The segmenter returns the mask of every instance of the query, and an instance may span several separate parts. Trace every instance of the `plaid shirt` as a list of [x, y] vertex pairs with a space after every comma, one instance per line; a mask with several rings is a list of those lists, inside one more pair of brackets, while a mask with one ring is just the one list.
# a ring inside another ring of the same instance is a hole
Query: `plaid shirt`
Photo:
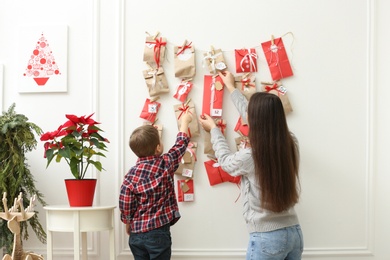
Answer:
[[190, 139], [185, 133], [178, 132], [175, 145], [166, 153], [159, 156], [150, 156], [137, 159], [136, 165], [132, 167], [126, 175], [120, 189], [119, 206], [121, 214], [121, 221], [124, 223], [130, 223], [131, 232], [134, 233], [146, 232], [160, 227], [169, 223], [172, 225], [178, 221], [180, 217], [178, 206], [175, 193], [174, 180], [174, 173], [178, 167], [181, 159], [185, 152]]

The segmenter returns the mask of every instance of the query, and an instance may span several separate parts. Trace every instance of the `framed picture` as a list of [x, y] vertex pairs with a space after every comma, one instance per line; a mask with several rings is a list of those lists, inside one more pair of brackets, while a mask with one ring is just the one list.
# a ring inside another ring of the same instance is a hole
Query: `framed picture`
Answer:
[[24, 26], [20, 28], [18, 68], [19, 93], [52, 92], [67, 92], [67, 50], [68, 46], [67, 33], [67, 25], [56, 25], [54, 26]]

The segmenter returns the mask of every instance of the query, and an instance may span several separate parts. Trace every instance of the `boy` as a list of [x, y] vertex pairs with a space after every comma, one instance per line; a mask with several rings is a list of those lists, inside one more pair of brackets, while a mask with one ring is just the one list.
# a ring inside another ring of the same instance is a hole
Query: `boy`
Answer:
[[190, 140], [187, 134], [189, 124], [192, 120], [191, 113], [183, 113], [181, 120], [181, 125], [175, 143], [167, 153], [163, 154], [163, 145], [159, 137], [158, 131], [154, 126], [146, 125], [136, 128], [130, 136], [129, 146], [138, 158], [136, 165], [132, 167], [126, 175], [121, 187], [119, 201], [119, 207], [121, 214], [121, 221], [126, 224], [126, 231], [129, 236], [129, 245], [135, 260], [148, 260], [150, 259], [169, 260], [171, 256], [171, 239], [170, 226], [176, 223], [179, 219], [180, 215], [176, 198], [174, 184], [174, 173], [178, 167]]

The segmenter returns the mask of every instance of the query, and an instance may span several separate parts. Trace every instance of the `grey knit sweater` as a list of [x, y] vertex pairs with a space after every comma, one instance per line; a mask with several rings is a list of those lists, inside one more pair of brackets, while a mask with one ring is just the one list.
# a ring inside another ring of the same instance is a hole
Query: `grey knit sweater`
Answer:
[[[266, 232], [299, 224], [298, 218], [293, 207], [288, 210], [280, 213], [275, 213], [261, 208], [260, 201], [261, 201], [259, 187], [256, 182], [254, 171], [254, 164], [250, 148], [243, 148], [236, 152], [231, 151], [226, 141], [219, 128], [215, 127], [210, 131], [211, 135], [211, 140], [215, 154], [223, 170], [229, 173], [233, 176], [241, 176], [241, 191], [243, 202], [243, 215], [246, 222], [249, 233], [256, 232]], [[244, 96], [237, 90], [236, 90], [231, 93], [231, 99], [242, 117], [246, 120], [247, 103], [248, 103]]]

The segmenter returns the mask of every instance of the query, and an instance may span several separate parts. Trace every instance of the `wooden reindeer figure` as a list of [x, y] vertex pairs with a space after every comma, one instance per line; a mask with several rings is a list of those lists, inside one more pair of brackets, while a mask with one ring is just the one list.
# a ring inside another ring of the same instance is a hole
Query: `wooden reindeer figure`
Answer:
[[[14, 243], [13, 247], [12, 256], [8, 254], [4, 255], [3, 260], [44, 260], [43, 256], [36, 254], [32, 252], [27, 252], [23, 251], [20, 235], [20, 222], [25, 221], [31, 218], [35, 214], [34, 209], [35, 195], [30, 200], [30, 205], [24, 210], [23, 202], [22, 193], [19, 194], [18, 198], [14, 200], [14, 204], [9, 210], [7, 205], [6, 192], [4, 192], [2, 201], [4, 208], [4, 212], [0, 212], [0, 217], [5, 220], [8, 221], [7, 225], [9, 229], [14, 235]], [[20, 208], [20, 211], [17, 209]]]

